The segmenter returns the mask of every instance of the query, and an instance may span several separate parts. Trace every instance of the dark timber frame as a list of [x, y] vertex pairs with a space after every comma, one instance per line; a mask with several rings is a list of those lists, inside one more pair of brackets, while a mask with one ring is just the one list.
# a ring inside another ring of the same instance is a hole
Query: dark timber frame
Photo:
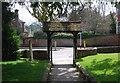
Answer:
[[[49, 61], [50, 59], [50, 54], [51, 56], [51, 62], [53, 65], [52, 60], [52, 48], [51, 35], [54, 33], [64, 32], [65, 33], [72, 33], [74, 37], [73, 40], [73, 45], [74, 43], [73, 48], [73, 54], [74, 52], [73, 57], [73, 64], [74, 64], [77, 57], [77, 34], [82, 31], [80, 26], [81, 22], [43, 22], [43, 30], [47, 35], [47, 51]], [[50, 53], [51, 50], [51, 55]]]

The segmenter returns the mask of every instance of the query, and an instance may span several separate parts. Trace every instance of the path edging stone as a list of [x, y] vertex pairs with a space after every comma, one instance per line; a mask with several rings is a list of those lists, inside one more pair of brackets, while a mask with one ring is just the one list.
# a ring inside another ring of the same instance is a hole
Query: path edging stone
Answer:
[[97, 81], [94, 77], [94, 76], [87, 72], [81, 65], [77, 64], [75, 64], [75, 65], [77, 69], [83, 76], [84, 80], [89, 82], [90, 83], [97, 83]]
[[47, 67], [43, 76], [42, 82], [43, 81], [47, 81], [49, 78], [49, 73], [50, 75], [52, 65], [50, 61], [48, 64], [48, 67]]

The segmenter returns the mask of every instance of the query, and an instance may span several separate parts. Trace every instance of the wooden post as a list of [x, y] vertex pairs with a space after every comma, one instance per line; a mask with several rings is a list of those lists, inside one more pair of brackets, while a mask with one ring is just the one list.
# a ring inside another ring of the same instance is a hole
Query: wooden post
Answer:
[[74, 50], [73, 51], [74, 55], [73, 60], [73, 64], [75, 64], [75, 62], [77, 55], [77, 33], [73, 33], [74, 37], [73, 41], [74, 45]]
[[[47, 33], [47, 48], [48, 58], [51, 62], [52, 64], [52, 52], [51, 45], [52, 47], [51, 38], [52, 33], [48, 32]], [[51, 49], [51, 53], [50, 55], [50, 51]], [[51, 61], [50, 59], [51, 57]]]
[[51, 63], [53, 66], [52, 55], [52, 44], [50, 45], [51, 51], [51, 55], [50, 53], [51, 57]]
[[54, 44], [55, 52], [56, 50], [56, 42], [55, 40]]
[[80, 31], [80, 49], [82, 46], [82, 35]]
[[29, 48], [30, 56], [30, 60], [33, 61], [33, 55], [32, 46], [32, 42], [30, 38], [29, 43]]
[[[52, 65], [52, 47], [51, 38], [50, 39], [50, 43], [49, 41], [50, 45], [50, 51], [49, 49], [50, 52], [49, 53], [51, 54], [49, 55], [51, 60], [50, 59]], [[51, 33], [50, 36], [51, 37]]]
[[48, 31], [47, 36], [47, 50], [48, 58], [50, 61], [50, 33]]
[[86, 41], [84, 39], [84, 48], [86, 48]]

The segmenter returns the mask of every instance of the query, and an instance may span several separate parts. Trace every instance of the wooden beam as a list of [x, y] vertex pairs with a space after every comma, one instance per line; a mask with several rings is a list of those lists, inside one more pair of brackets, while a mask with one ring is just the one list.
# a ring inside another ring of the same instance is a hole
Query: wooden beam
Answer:
[[74, 43], [73, 48], [73, 62], [75, 65], [75, 61], [77, 56], [77, 37], [78, 31], [77, 33], [73, 32], [73, 37], [74, 35], [73, 41], [73, 45]]
[[[47, 51], [49, 61], [50, 59], [50, 54], [51, 56], [51, 57], [52, 58], [52, 54], [51, 55], [50, 53], [52, 43], [51, 42], [51, 35], [54, 33], [51, 32], [47, 32]], [[53, 60], [51, 59], [51, 62]]]
[[47, 50], [48, 58], [50, 61], [50, 36], [48, 32], [47, 34]]
[[32, 40], [30, 38], [29, 43], [29, 47], [30, 57], [30, 61], [33, 61], [33, 56], [32, 45]]
[[50, 47], [51, 55], [50, 53], [51, 57], [51, 63], [53, 66], [52, 54], [52, 41]]

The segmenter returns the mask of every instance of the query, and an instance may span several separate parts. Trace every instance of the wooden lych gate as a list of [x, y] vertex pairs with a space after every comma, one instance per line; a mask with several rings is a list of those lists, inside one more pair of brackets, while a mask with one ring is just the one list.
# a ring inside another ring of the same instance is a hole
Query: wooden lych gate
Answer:
[[72, 21], [68, 22], [43, 22], [43, 33], [44, 31], [47, 35], [47, 51], [49, 61], [51, 56], [51, 64], [52, 62], [52, 54], [49, 53], [52, 53], [51, 46], [52, 46], [51, 39], [51, 35], [54, 33], [64, 32], [67, 33], [72, 33], [74, 37], [73, 38], [73, 62], [74, 64], [77, 56], [77, 34], [80, 32], [82, 32], [81, 26], [81, 22], [77, 21], [79, 22], [75, 22]]

